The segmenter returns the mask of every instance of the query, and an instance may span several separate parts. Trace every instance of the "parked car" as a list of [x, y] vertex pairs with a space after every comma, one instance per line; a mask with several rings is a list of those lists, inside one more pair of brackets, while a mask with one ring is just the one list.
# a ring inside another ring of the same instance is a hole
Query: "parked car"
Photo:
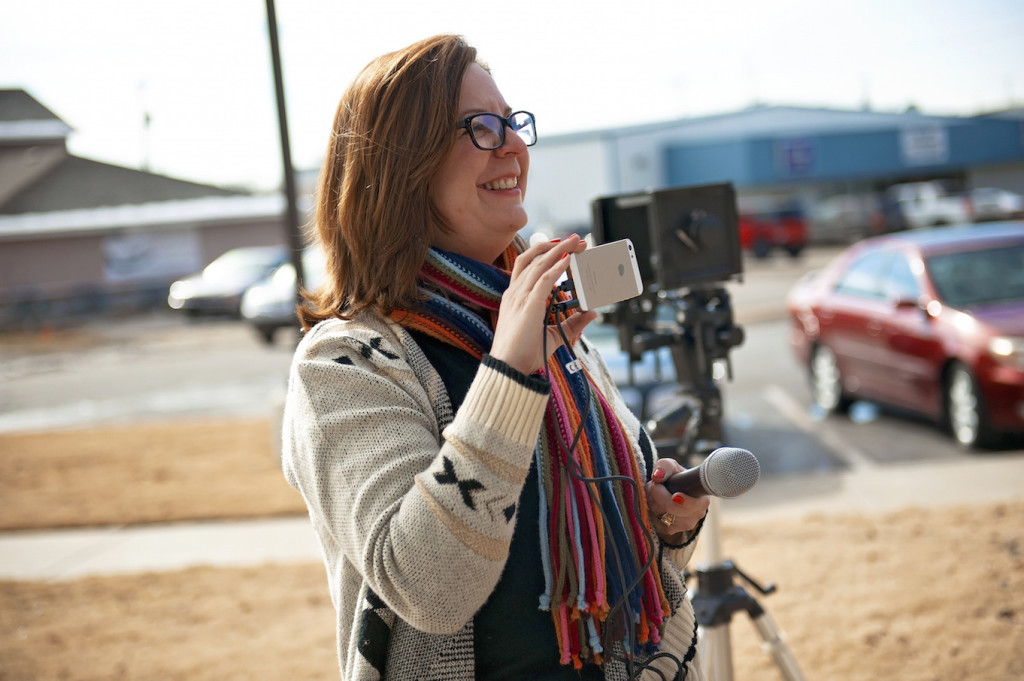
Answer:
[[171, 309], [180, 310], [191, 316], [216, 315], [239, 316], [242, 295], [253, 284], [261, 280], [288, 259], [288, 251], [282, 246], [245, 247], [229, 250], [214, 260], [200, 272], [171, 284], [167, 301]]
[[887, 193], [898, 209], [907, 228], [915, 229], [936, 226], [961, 224], [973, 221], [973, 212], [970, 197], [964, 194], [949, 191], [941, 181], [913, 182], [894, 185], [888, 189]]
[[806, 220], [802, 210], [794, 205], [775, 208], [755, 208], [741, 205], [739, 215], [739, 233], [741, 249], [751, 252], [758, 258], [766, 258], [774, 249], [781, 249], [794, 257], [798, 256], [806, 246], [808, 241], [808, 232]]
[[985, 221], [1015, 219], [1024, 218], [1024, 196], [1001, 188], [985, 187], [972, 190], [970, 195], [975, 221]]
[[[296, 293], [296, 275], [294, 265], [289, 261], [281, 264], [264, 280], [250, 287], [243, 295], [240, 308], [242, 318], [253, 326], [260, 338], [269, 344], [273, 343], [278, 330], [284, 328], [299, 328], [296, 312], [297, 298]], [[310, 291], [320, 287], [325, 277], [325, 255], [319, 247], [310, 247], [303, 252], [303, 262], [304, 288]]]
[[850, 244], [867, 237], [879, 235], [887, 231], [886, 219], [880, 197], [876, 194], [868, 192], [864, 193], [835, 195], [819, 200], [810, 210], [810, 241], [817, 244]]
[[814, 403], [826, 413], [845, 410], [855, 399], [869, 400], [918, 412], [947, 425], [956, 441], [967, 447], [993, 445], [1003, 432], [1024, 432], [1024, 222], [1004, 222], [910, 231], [868, 239], [846, 249], [824, 268], [805, 276], [788, 294], [787, 307], [791, 322], [791, 343], [798, 359], [807, 369]]

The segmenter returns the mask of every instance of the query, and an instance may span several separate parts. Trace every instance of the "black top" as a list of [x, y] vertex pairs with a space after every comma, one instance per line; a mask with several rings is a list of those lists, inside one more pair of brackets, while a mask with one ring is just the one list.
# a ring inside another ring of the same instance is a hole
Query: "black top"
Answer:
[[[474, 618], [474, 644], [477, 681], [515, 680], [556, 681], [604, 680], [600, 666], [586, 663], [579, 672], [570, 665], [560, 665], [557, 640], [551, 613], [539, 610], [539, 599], [545, 588], [540, 550], [539, 515], [539, 495], [535, 462], [531, 462], [530, 470], [519, 499], [517, 520], [505, 569], [491, 596]], [[410, 331], [412, 335], [443, 380], [454, 411], [461, 405], [480, 363], [466, 352], [420, 332]], [[640, 438], [649, 471], [653, 464], [653, 452], [646, 437]]]
[[[532, 462], [519, 499], [517, 519], [505, 568], [495, 590], [474, 618], [474, 650], [477, 681], [511, 680], [578, 681], [582, 679], [604, 679], [601, 668], [591, 664], [578, 671], [570, 665], [561, 665], [553, 621], [550, 613], [538, 609], [539, 599], [545, 588], [540, 551], [538, 493], [536, 465]], [[455, 412], [461, 405], [480, 363], [468, 353], [422, 333], [411, 331], [412, 335], [443, 380]]]

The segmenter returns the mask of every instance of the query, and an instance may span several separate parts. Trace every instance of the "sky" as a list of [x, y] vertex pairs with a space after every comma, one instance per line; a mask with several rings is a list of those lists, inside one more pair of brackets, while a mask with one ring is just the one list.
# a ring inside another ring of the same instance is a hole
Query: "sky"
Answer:
[[[1024, 104], [1024, 2], [1017, 0], [628, 0], [405, 1], [276, 0], [293, 165], [299, 170], [319, 167], [339, 96], [370, 59], [436, 33], [461, 33], [478, 49], [512, 108], [533, 111], [542, 136], [733, 112], [757, 104], [902, 111], [912, 105], [928, 115], [970, 115]], [[0, 88], [23, 88], [72, 127], [68, 150], [75, 155], [204, 183], [263, 190], [282, 184], [281, 150], [265, 0], [0, 0]]]

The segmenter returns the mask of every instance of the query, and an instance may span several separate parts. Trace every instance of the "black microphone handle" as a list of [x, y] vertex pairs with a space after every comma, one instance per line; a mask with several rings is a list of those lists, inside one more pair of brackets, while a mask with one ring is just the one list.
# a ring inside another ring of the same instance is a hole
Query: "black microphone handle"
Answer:
[[701, 474], [700, 465], [673, 475], [666, 480], [664, 484], [669, 491], [674, 494], [680, 492], [689, 496], [694, 497], [706, 496], [711, 493], [705, 488], [701, 480]]
[[760, 474], [760, 467], [754, 455], [747, 450], [729, 447], [720, 447], [709, 454], [698, 466], [671, 476], [664, 484], [673, 494], [679, 492], [695, 497], [710, 495], [725, 498], [733, 498], [748, 491], [758, 481]]

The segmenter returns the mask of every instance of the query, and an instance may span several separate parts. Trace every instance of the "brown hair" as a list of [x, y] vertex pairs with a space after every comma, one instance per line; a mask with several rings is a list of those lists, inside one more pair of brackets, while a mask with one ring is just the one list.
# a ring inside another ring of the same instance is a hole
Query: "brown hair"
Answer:
[[299, 314], [304, 330], [328, 317], [348, 317], [368, 308], [386, 315], [396, 309], [411, 309], [417, 302], [416, 279], [434, 235], [448, 227], [429, 197], [429, 186], [440, 165], [454, 145], [457, 110], [463, 76], [470, 64], [477, 63], [475, 50], [461, 36], [439, 35], [377, 58], [366, 66], [344, 93], [337, 108], [325, 159], [319, 178], [315, 217], [315, 237], [326, 253], [327, 277], [319, 291], [305, 293], [307, 304], [300, 306]]

